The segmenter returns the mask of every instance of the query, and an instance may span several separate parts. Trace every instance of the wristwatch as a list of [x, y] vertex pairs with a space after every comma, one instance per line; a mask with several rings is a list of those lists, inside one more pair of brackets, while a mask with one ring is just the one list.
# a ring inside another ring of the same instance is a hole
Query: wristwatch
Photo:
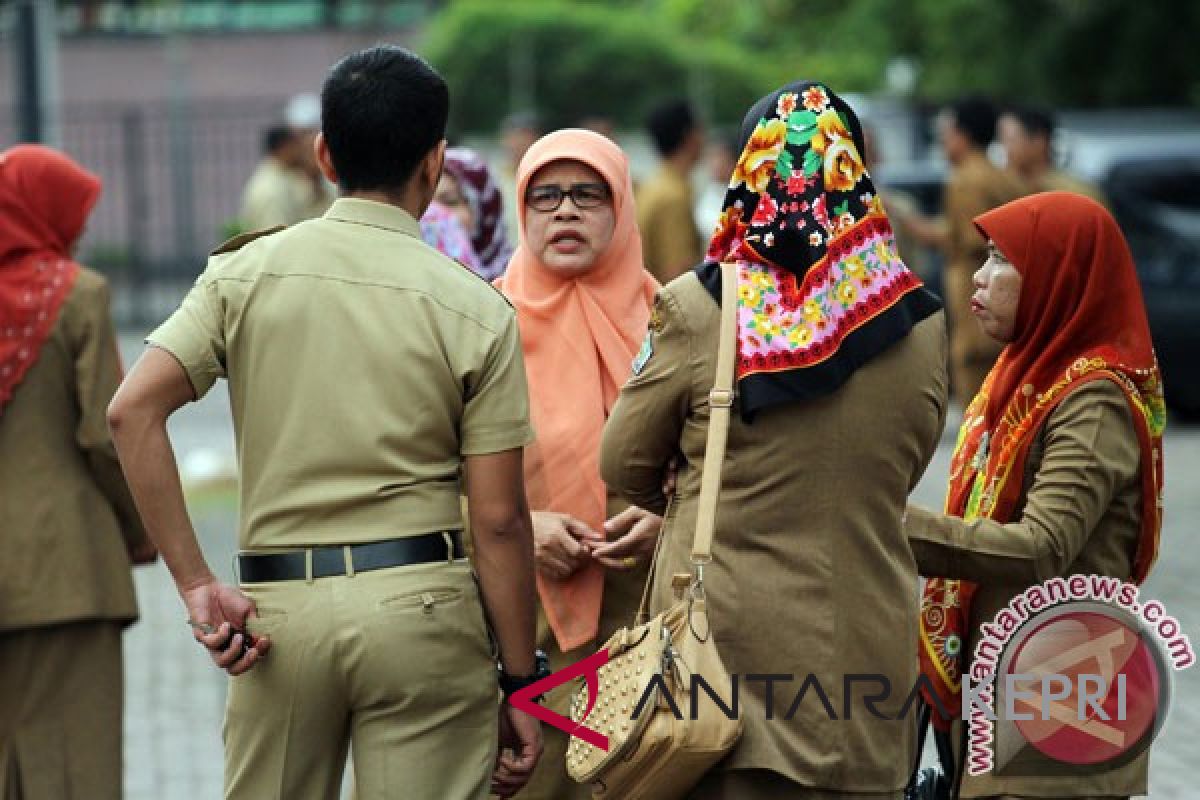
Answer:
[[[521, 690], [550, 676], [549, 659], [545, 652], [539, 649], [535, 653], [535, 665], [534, 674], [527, 676], [514, 676], [504, 672], [502, 664], [497, 664], [499, 686], [503, 693], [506, 701], [514, 693]], [[541, 702], [545, 694], [540, 694], [532, 699], [536, 702]]]

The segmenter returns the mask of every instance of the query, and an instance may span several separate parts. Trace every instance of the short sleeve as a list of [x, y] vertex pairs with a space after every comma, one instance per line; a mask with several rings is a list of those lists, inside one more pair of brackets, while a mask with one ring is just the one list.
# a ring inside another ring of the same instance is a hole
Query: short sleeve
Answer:
[[513, 314], [494, 340], [480, 369], [469, 380], [460, 431], [460, 451], [462, 455], [482, 455], [520, 448], [531, 443], [534, 435], [529, 419], [529, 404], [526, 374], [516, 318]]
[[174, 314], [147, 337], [146, 342], [172, 354], [185, 370], [198, 399], [208, 392], [217, 379], [225, 376], [226, 347], [222, 304], [219, 295], [219, 283], [212, 277], [210, 268], [197, 281]]

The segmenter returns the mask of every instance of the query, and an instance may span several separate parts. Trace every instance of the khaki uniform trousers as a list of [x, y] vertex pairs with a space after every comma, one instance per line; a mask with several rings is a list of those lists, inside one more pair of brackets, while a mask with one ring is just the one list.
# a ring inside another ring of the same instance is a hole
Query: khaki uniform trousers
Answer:
[[17, 800], [118, 800], [122, 795], [122, 708], [123, 704], [122, 623], [113, 621], [88, 621], [0, 633], [0, 799]]
[[709, 772], [693, 792], [688, 796], [689, 800], [774, 800], [779, 797], [797, 800], [901, 800], [903, 791], [879, 793], [841, 792], [835, 790], [804, 787], [773, 771], [764, 769], [722, 771], [718, 768]]
[[242, 589], [257, 604], [258, 614], [246, 625], [253, 635], [269, 635], [273, 644], [267, 657], [247, 673], [231, 680], [225, 719], [225, 796], [230, 800], [337, 800], [350, 744], [358, 800], [452, 800], [486, 798], [495, 758], [499, 693], [493, 650], [474, 576], [467, 558], [315, 579], [243, 584]]

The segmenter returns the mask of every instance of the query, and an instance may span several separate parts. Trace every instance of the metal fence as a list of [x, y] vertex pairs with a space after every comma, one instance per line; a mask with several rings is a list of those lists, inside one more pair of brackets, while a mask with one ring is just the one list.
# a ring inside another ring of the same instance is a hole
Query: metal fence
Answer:
[[[142, 325], [161, 318], [203, 268], [206, 254], [224, 238], [239, 211], [242, 188], [261, 156], [262, 132], [278, 118], [286, 96], [256, 100], [207, 100], [184, 103], [160, 102], [123, 106], [100, 104], [63, 107], [61, 118], [61, 145], [66, 152], [104, 180], [104, 190], [77, 253], [80, 261], [105, 273], [115, 286], [114, 314], [120, 324]], [[15, 141], [15, 119], [10, 110], [0, 110], [0, 147]]]

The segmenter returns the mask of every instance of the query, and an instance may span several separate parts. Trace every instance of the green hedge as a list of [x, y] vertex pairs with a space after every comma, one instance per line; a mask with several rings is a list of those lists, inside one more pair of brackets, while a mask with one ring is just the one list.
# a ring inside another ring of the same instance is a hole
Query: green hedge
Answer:
[[639, 127], [653, 104], [672, 96], [689, 95], [710, 120], [738, 121], [752, 102], [772, 88], [772, 77], [736, 47], [719, 42], [690, 40], [631, 9], [580, 6], [464, 2], [453, 4], [436, 18], [427, 32], [422, 52], [448, 80], [452, 95], [451, 129], [457, 132], [489, 132], [524, 99], [512, 96], [512, 72], [532, 75], [533, 104], [551, 126], [566, 125], [591, 114], [610, 117], [621, 127]]

